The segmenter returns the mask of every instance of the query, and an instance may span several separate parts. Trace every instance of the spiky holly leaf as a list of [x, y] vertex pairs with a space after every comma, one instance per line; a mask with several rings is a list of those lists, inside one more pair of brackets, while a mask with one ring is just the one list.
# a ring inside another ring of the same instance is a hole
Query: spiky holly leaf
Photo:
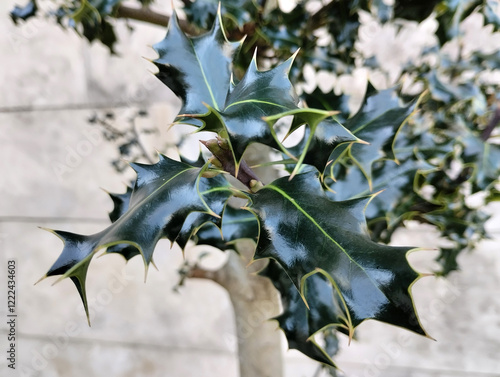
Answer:
[[[342, 154], [347, 152], [352, 159], [360, 168], [367, 180], [371, 183], [372, 175], [371, 168], [373, 163], [381, 158], [395, 159], [393, 151], [393, 144], [398, 131], [415, 108], [415, 103], [402, 105], [395, 88], [377, 91], [369, 82], [363, 103], [359, 111], [344, 123], [344, 127], [348, 129], [356, 137], [369, 143], [369, 145], [354, 144], [348, 147], [342, 146], [334, 151], [328, 160], [333, 162], [331, 165], [332, 169], [335, 161], [338, 161]], [[333, 171], [329, 172], [333, 177]]]
[[232, 85], [223, 109], [219, 110], [210, 106], [208, 113], [195, 116], [204, 122], [203, 130], [216, 132], [228, 139], [229, 147], [238, 168], [242, 156], [248, 145], [252, 143], [260, 143], [278, 149], [284, 150], [278, 141], [273, 129], [264, 119], [273, 115], [297, 108], [298, 98], [288, 77], [289, 71], [293, 62], [294, 56], [278, 66], [268, 71], [259, 71], [256, 62], [256, 54], [243, 78], [237, 85]]
[[194, 160], [192, 160], [186, 157], [181, 154], [180, 157], [180, 161], [189, 165], [202, 168], [206, 163], [206, 161], [201, 152], [201, 148], [196, 159]]
[[324, 273], [339, 294], [340, 299], [345, 303], [346, 321], [345, 325], [351, 331], [365, 319], [374, 319], [406, 328], [422, 335], [426, 334], [419, 322], [412, 300], [410, 289], [419, 276], [409, 265], [405, 255], [412, 249], [407, 247], [392, 247], [375, 243], [368, 236], [363, 211], [370, 198], [363, 198], [345, 201], [335, 202], [328, 199], [317, 176], [310, 172], [296, 176], [292, 181], [287, 177], [283, 177], [265, 186], [256, 193], [250, 195], [251, 201], [248, 208], [258, 217], [260, 232], [255, 255], [255, 259], [272, 258], [278, 261], [306, 301], [314, 302], [315, 296], [307, 296], [305, 281], [311, 275], [320, 272]]
[[293, 121], [286, 137], [290, 135], [302, 126], [307, 125], [305, 134], [303, 140], [293, 148], [289, 148], [289, 152], [299, 157], [296, 164], [291, 175], [291, 178], [300, 171], [303, 163], [313, 165], [322, 173], [330, 155], [335, 148], [343, 143], [363, 142], [353, 135], [338, 122], [334, 116], [337, 112], [305, 108], [291, 110], [264, 118], [271, 127], [278, 120], [287, 116], [294, 116]]
[[242, 156], [248, 145], [252, 143], [261, 143], [278, 149], [282, 148], [276, 138], [273, 131], [262, 118], [292, 109], [297, 108], [298, 98], [288, 77], [289, 71], [294, 57], [268, 71], [258, 71], [255, 55], [242, 80], [235, 85], [231, 80], [232, 59], [240, 43], [231, 43], [226, 40], [222, 27], [219, 13], [211, 32], [196, 38], [189, 38], [180, 30], [176, 17], [172, 17], [168, 32], [164, 40], [154, 46], [160, 57], [154, 61], [159, 70], [157, 77], [169, 87], [183, 102], [177, 121], [197, 126], [202, 130], [216, 132], [228, 141], [237, 168]]
[[269, 278], [280, 294], [283, 311], [276, 319], [284, 332], [290, 348], [296, 349], [313, 359], [323, 363], [335, 366], [329, 354], [314, 339], [314, 335], [327, 327], [334, 326], [341, 331], [346, 332], [344, 314], [342, 310], [342, 303], [337, 293], [325, 277], [321, 274], [316, 274], [308, 278], [305, 283], [305, 289], [307, 297], [315, 297], [308, 301], [309, 309], [305, 304], [298, 291], [280, 265], [275, 261], [271, 259], [267, 267], [258, 274]]
[[230, 194], [227, 181], [221, 176], [209, 179], [201, 177], [203, 170], [171, 159], [160, 154], [159, 162], [153, 165], [131, 164], [137, 174], [135, 185], [130, 197], [127, 211], [105, 230], [92, 235], [81, 235], [59, 231], [54, 231], [64, 242], [64, 249], [59, 257], [44, 277], [62, 275], [61, 279], [68, 277], [74, 282], [82, 298], [88, 316], [88, 311], [85, 290], [85, 281], [89, 264], [94, 255], [102, 248], [126, 244], [136, 247], [143, 257], [146, 269], [152, 261], [153, 251], [160, 238], [167, 238], [174, 242], [182, 231], [186, 218], [193, 213], [199, 213], [204, 216], [208, 214], [218, 219]]
[[258, 225], [255, 216], [245, 210], [237, 208], [227, 205], [223, 212], [221, 229], [212, 224], [208, 224], [202, 227], [196, 234], [196, 243], [199, 244], [210, 245], [222, 250], [233, 248], [234, 241], [241, 239], [251, 239], [256, 241], [258, 236]]
[[[180, 29], [176, 14], [171, 17], [167, 33], [164, 39], [153, 47], [160, 57], [152, 62], [160, 69], [156, 76], [176, 94], [183, 102], [180, 114], [194, 114], [207, 113], [206, 104], [216, 109], [224, 108], [227, 95], [230, 89], [231, 75], [231, 69], [233, 58], [241, 43], [231, 43], [227, 41], [221, 22], [220, 12], [210, 32], [195, 38], [190, 38]], [[188, 118], [181, 118], [176, 120], [197, 126], [202, 125], [198, 121]]]
[[350, 113], [349, 106], [349, 96], [345, 94], [337, 95], [332, 91], [327, 93], [323, 93], [318, 87], [313, 92], [309, 93], [302, 93], [301, 97], [308, 107], [312, 108], [323, 109], [329, 111], [337, 111], [338, 113], [336, 116], [337, 120], [342, 123], [347, 119]]
[[[372, 187], [370, 188], [364, 176], [357, 166], [342, 167], [338, 166], [338, 171], [335, 175], [338, 180], [329, 185], [332, 191], [327, 194], [331, 199], [338, 200], [345, 200], [364, 197], [371, 194], [379, 192], [371, 201], [365, 212], [366, 217], [370, 220], [381, 218], [385, 218], [389, 227], [393, 226], [409, 209], [405, 205], [404, 196], [408, 195], [408, 187], [411, 187], [417, 173], [423, 174], [436, 168], [424, 161], [417, 159], [409, 159], [397, 165], [394, 161], [382, 161], [379, 168], [374, 169]], [[409, 201], [408, 205], [414, 204]]]
[[[117, 221], [120, 217], [126, 213], [129, 207], [130, 199], [133, 191], [132, 187], [127, 187], [126, 193], [120, 194], [108, 193], [111, 198], [113, 202], [114, 206], [113, 210], [109, 213], [109, 217], [112, 223], [113, 222]], [[135, 247], [129, 244], [117, 244], [119, 245], [114, 245], [107, 248], [106, 253], [114, 253], [122, 255], [127, 261], [136, 256], [140, 254], [139, 250]]]

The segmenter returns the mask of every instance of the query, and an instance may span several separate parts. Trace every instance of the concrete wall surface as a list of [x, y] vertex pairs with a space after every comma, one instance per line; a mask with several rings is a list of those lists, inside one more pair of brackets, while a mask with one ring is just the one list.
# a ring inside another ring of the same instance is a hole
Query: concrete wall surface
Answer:
[[[149, 46], [164, 38], [165, 29], [134, 22], [135, 33], [129, 33], [123, 23], [119, 24], [118, 56], [113, 56], [101, 45], [90, 45], [72, 32], [42, 20], [14, 27], [7, 14], [17, 1], [8, 0], [0, 3], [0, 249], [0, 376], [139, 377], [173, 376], [238, 377], [238, 355], [234, 340], [235, 320], [227, 293], [215, 283], [190, 279], [177, 293], [172, 289], [178, 281], [177, 270], [182, 262], [181, 251], [161, 240], [154, 255], [158, 270], [151, 268], [145, 284], [143, 261], [136, 257], [126, 264], [120, 256], [108, 256], [93, 262], [87, 281], [92, 327], [88, 327], [78, 295], [70, 281], [66, 280], [52, 287], [53, 278], [34, 284], [48, 269], [62, 250], [61, 240], [40, 227], [86, 234], [97, 232], [107, 226], [112, 203], [101, 188], [113, 192], [124, 192], [127, 181], [135, 176], [131, 170], [118, 175], [110, 163], [119, 156], [115, 146], [104, 140], [97, 128], [86, 120], [93, 114], [110, 110], [124, 119], [141, 107], [149, 114], [140, 120], [139, 128], [158, 127], [162, 134], [141, 136], [149, 156], [155, 159], [155, 148], [173, 156], [177, 154], [171, 147], [180, 137], [178, 129], [166, 130], [179, 108], [179, 100], [149, 72], [155, 68], [142, 57], [155, 57]], [[460, 257], [462, 271], [454, 273], [447, 279], [427, 277], [416, 283], [413, 290], [419, 315], [434, 341], [371, 320], [360, 326], [355, 340], [348, 347], [346, 339], [341, 339], [342, 351], [336, 359], [345, 377], [500, 377], [500, 215], [500, 205], [487, 208], [494, 216], [488, 223], [493, 239], [482, 242], [477, 249]], [[392, 243], [430, 248], [410, 255], [411, 263], [419, 271], [433, 271], [436, 252], [431, 249], [440, 241], [435, 229], [410, 224], [409, 229], [398, 231]], [[17, 306], [17, 370], [7, 368], [9, 320], [7, 309], [7, 260], [16, 260]], [[286, 377], [327, 376], [317, 372], [317, 364], [297, 352], [283, 349]]]

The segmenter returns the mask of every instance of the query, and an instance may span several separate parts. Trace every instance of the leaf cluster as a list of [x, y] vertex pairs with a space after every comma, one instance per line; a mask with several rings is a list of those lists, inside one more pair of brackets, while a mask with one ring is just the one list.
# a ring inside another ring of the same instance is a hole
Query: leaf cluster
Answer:
[[[406, 257], [412, 248], [387, 246], [371, 241], [363, 212], [373, 196], [365, 195], [345, 200], [332, 200], [328, 181], [345, 154], [357, 163], [368, 182], [372, 182], [372, 165], [382, 159], [393, 159], [394, 135], [414, 110], [416, 102], [402, 103], [392, 90], [378, 91], [369, 86], [363, 106], [354, 116], [341, 122], [337, 111], [301, 107], [288, 75], [295, 56], [267, 71], [258, 69], [256, 54], [240, 81], [232, 76], [233, 60], [242, 43], [227, 41], [219, 14], [209, 33], [193, 38], [181, 31], [175, 15], [171, 21], [166, 37], [154, 46], [159, 57], [152, 62], [159, 68], [156, 76], [183, 101], [175, 123], [214, 133], [216, 138], [203, 142], [212, 155], [209, 159], [176, 161], [160, 154], [158, 162], [150, 165], [130, 163], [138, 175], [134, 185], [123, 194], [110, 194], [115, 206], [110, 215], [112, 225], [94, 235], [82, 235], [61, 231], [52, 231], [64, 241], [64, 250], [44, 277], [60, 275], [60, 279], [70, 278], [78, 289], [87, 313], [86, 278], [90, 263], [102, 248], [108, 254], [120, 254], [127, 260], [139, 255], [147, 268], [154, 263], [153, 254], [158, 239], [165, 238], [176, 243], [184, 250], [189, 241], [217, 246], [224, 251], [240, 238], [254, 239], [256, 246], [254, 259], [267, 259], [270, 263], [261, 274], [270, 278], [280, 292], [285, 311], [277, 319], [292, 347], [325, 364], [334, 365], [329, 353], [315, 340], [317, 336], [337, 330], [352, 338], [354, 329], [365, 320], [374, 319], [405, 328], [422, 335], [427, 335], [419, 321], [411, 295], [411, 287], [421, 275], [411, 268]], [[279, 153], [275, 165], [283, 165], [285, 177], [263, 183], [244, 160], [245, 150], [253, 143], [263, 144]], [[287, 135], [305, 129], [303, 140], [295, 147], [287, 149], [277, 135], [277, 124], [285, 117], [293, 117]], [[246, 204], [235, 208], [228, 200], [234, 196], [246, 199]], [[229, 174], [247, 187], [237, 186]]]
[[[479, 14], [494, 33], [500, 25], [496, 10], [497, 4], [494, 0], [472, 0], [468, 1], [438, 0], [429, 1], [397, 0], [390, 6], [381, 1], [333, 1], [314, 8], [309, 1], [301, 1], [289, 12], [282, 11], [273, 1], [223, 0], [221, 4], [227, 37], [235, 41], [247, 35], [241, 54], [234, 54], [233, 75], [240, 80], [248, 66], [272, 67], [289, 58], [291, 51], [297, 51], [293, 64], [288, 67], [292, 82], [305, 81], [305, 68], [332, 73], [338, 77], [351, 73], [361, 66], [384, 73], [382, 62], [358, 49], [362, 14], [369, 14], [381, 25], [395, 25], [398, 30], [410, 23], [417, 24], [432, 18], [437, 22], [436, 40], [424, 49], [418, 62], [406, 61], [397, 80], [417, 89], [409, 92], [400, 86], [394, 86], [392, 103], [399, 97], [407, 105], [421, 96], [422, 102], [418, 112], [399, 133], [391, 153], [388, 141], [382, 150], [367, 158], [363, 155], [354, 158], [352, 152], [360, 149], [360, 145], [337, 151], [336, 164], [331, 165], [327, 181], [332, 191], [332, 198], [344, 199], [377, 192], [385, 187], [387, 182], [398, 182], [375, 198], [367, 213], [368, 224], [373, 240], [389, 242], [392, 234], [409, 219], [436, 225], [454, 246], [442, 249], [438, 259], [442, 267], [439, 273], [446, 274], [458, 268], [456, 258], [462, 250], [473, 248], [486, 234], [484, 227], [487, 216], [478, 208], [471, 208], [465, 199], [472, 194], [481, 193], [487, 201], [498, 200], [499, 146], [491, 135], [500, 118], [498, 87], [482, 78], [484, 72], [499, 72], [500, 56], [497, 52], [486, 53], [478, 49], [464, 55], [460, 48], [457, 56], [451, 56], [445, 47], [453, 43], [462, 44], [463, 33], [460, 23], [470, 15]], [[117, 39], [113, 27], [113, 18], [119, 16], [121, 0], [60, 0], [49, 14], [60, 24], [74, 29], [90, 41], [98, 40], [114, 51]], [[211, 0], [183, 1], [183, 8], [191, 33], [206, 29], [216, 20], [218, 1]], [[311, 107], [339, 111], [337, 119], [347, 119], [353, 116], [347, 105], [348, 96], [325, 93], [317, 89], [302, 93], [301, 100]], [[314, 146], [302, 162], [318, 167], [328, 160], [322, 146], [315, 138], [323, 131], [321, 123], [308, 142]], [[17, 7], [10, 13], [14, 21], [26, 20], [40, 12], [35, 0], [31, 0], [23, 7]], [[251, 140], [275, 147], [272, 135], [258, 130]], [[230, 138], [237, 161], [242, 156], [242, 143], [232, 128]], [[350, 129], [357, 138], [373, 143], [365, 135]], [[291, 110], [294, 99], [289, 99], [283, 110]], [[254, 63], [251, 53], [256, 47], [260, 52]], [[137, 0], [143, 6], [148, 7], [150, 0]], [[370, 97], [371, 90], [368, 86], [365, 102]], [[203, 105], [198, 102], [198, 111], [204, 111]], [[214, 108], [223, 104], [218, 98]], [[219, 81], [227, 86], [228, 79]], [[394, 161], [384, 160], [385, 154]]]

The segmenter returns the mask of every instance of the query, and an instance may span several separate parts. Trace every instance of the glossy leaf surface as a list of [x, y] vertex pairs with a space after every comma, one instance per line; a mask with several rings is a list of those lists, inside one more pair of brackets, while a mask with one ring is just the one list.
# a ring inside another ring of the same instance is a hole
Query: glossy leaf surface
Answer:
[[259, 71], [255, 56], [241, 81], [235, 84], [231, 80], [232, 59], [240, 43], [229, 43], [225, 38], [219, 14], [211, 32], [196, 38], [189, 38], [180, 29], [175, 17], [173, 17], [167, 35], [164, 40], [154, 46], [160, 57], [154, 62], [159, 69], [158, 78], [168, 86], [184, 102], [177, 121], [201, 127], [200, 130], [216, 132], [227, 140], [237, 167], [249, 143], [261, 143], [278, 149], [280, 148], [273, 131], [262, 118], [296, 108], [298, 102], [298, 98], [288, 77], [293, 58], [268, 71]]
[[[207, 113], [206, 104], [216, 109], [220, 109], [224, 107], [230, 86], [232, 60], [241, 43], [231, 43], [226, 40], [220, 18], [217, 17], [211, 31], [201, 36], [194, 38], [188, 37], [180, 28], [175, 13], [171, 19], [167, 33], [164, 39], [153, 47], [160, 57], [152, 62], [158, 67], [159, 71], [156, 76], [176, 94], [184, 102], [179, 114], [196, 114]], [[182, 121], [191, 124], [187, 118]], [[200, 126], [197, 121], [193, 125]]]
[[351, 333], [356, 326], [366, 319], [374, 319], [407, 328], [417, 333], [425, 335], [414, 309], [409, 287], [420, 277], [408, 264], [406, 255], [412, 248], [404, 247], [392, 247], [375, 243], [368, 238], [363, 211], [369, 199], [364, 198], [338, 202], [331, 201], [322, 190], [319, 180], [313, 172], [296, 176], [291, 182], [287, 177], [278, 179], [251, 196], [250, 210], [256, 214], [259, 220], [260, 233], [255, 256], [256, 259], [267, 258], [275, 259], [283, 268], [303, 297], [306, 302], [315, 301], [313, 296], [309, 298], [305, 289], [305, 281], [308, 276], [320, 272], [324, 273], [339, 295], [345, 319], [344, 325]]
[[198, 244], [204, 244], [213, 246], [221, 250], [224, 250], [235, 247], [233, 245], [234, 241], [241, 239], [251, 239], [256, 241], [258, 236], [258, 224], [254, 215], [245, 210], [237, 208], [227, 205], [222, 216], [222, 224], [220, 229], [216, 226], [212, 224], [208, 224], [204, 226], [196, 233], [195, 242]]
[[358, 165], [368, 181], [370, 182], [372, 178], [372, 166], [374, 162], [383, 158], [390, 159], [395, 159], [393, 151], [393, 143], [398, 131], [412, 112], [414, 108], [414, 104], [402, 105], [400, 99], [393, 88], [379, 91], [369, 84], [366, 91], [365, 97], [360, 109], [355, 115], [344, 122], [344, 127], [358, 138], [370, 144], [367, 145], [354, 144], [347, 149], [345, 146], [339, 148], [330, 156], [329, 160], [335, 162], [344, 152], [348, 152], [353, 161]]
[[[133, 191], [132, 187], [127, 187], [126, 193], [121, 194], [117, 194], [109, 193], [114, 205], [113, 210], [109, 213], [109, 217], [111, 222], [115, 222], [123, 215], [128, 211], [131, 196]], [[122, 255], [127, 261], [136, 256], [140, 254], [140, 251], [135, 247], [129, 244], [118, 244], [109, 247], [106, 249], [106, 253], [116, 253]]]
[[160, 155], [160, 161], [154, 165], [130, 164], [138, 174], [133, 191], [116, 200], [125, 203], [129, 198], [128, 209], [123, 205], [116, 211], [112, 212], [112, 217], [122, 214], [112, 225], [100, 232], [92, 235], [81, 235], [58, 231], [54, 231], [64, 242], [64, 250], [45, 276], [63, 275], [62, 278], [70, 277], [77, 287], [83, 300], [86, 311], [85, 284], [86, 274], [90, 261], [99, 249], [118, 245], [123, 248], [111, 250], [118, 253], [126, 251], [125, 258], [129, 257], [129, 250], [123, 246], [128, 245], [137, 248], [144, 260], [146, 267], [152, 262], [153, 252], [157, 242], [162, 238], [167, 238], [174, 242], [180, 234], [186, 219], [191, 213], [199, 213], [204, 216], [209, 215], [217, 221], [230, 194], [225, 179], [220, 176], [210, 179], [200, 177], [202, 170]]
[[403, 205], [395, 205], [398, 203], [404, 203], [403, 197], [408, 196], [407, 188], [412, 186], [416, 174], [434, 169], [434, 167], [421, 160], [409, 159], [397, 165], [394, 161], [385, 161], [381, 162], [381, 166], [375, 169], [373, 173], [373, 180], [371, 189], [362, 173], [357, 166], [352, 166], [339, 168], [336, 173], [337, 180], [329, 186], [333, 192], [328, 192], [328, 196], [335, 200], [346, 200], [355, 198], [364, 197], [371, 194], [378, 193], [370, 202], [366, 209], [366, 217], [370, 220], [381, 218], [385, 218], [389, 226], [394, 225], [399, 218], [405, 214], [410, 209]]
[[341, 331], [346, 331], [343, 327], [342, 309], [338, 305], [338, 296], [326, 278], [321, 274], [316, 274], [308, 278], [305, 283], [305, 290], [308, 296], [312, 298], [309, 303], [309, 309], [305, 304], [301, 296], [281, 266], [275, 261], [271, 259], [265, 269], [258, 274], [269, 278], [280, 293], [283, 312], [276, 318], [287, 339], [289, 347], [300, 351], [311, 358], [326, 364], [335, 365], [328, 354], [313, 338], [316, 333], [335, 322]]
[[286, 137], [287, 137], [302, 126], [306, 127], [304, 138], [294, 147], [288, 150], [298, 158], [292, 173], [292, 177], [299, 172], [303, 163], [313, 165], [322, 173], [328, 161], [328, 158], [334, 149], [341, 144], [357, 142], [364, 142], [357, 138], [339, 123], [335, 117], [336, 112], [305, 108], [296, 109], [265, 118], [271, 127], [277, 120], [286, 116], [294, 116], [293, 121]]
[[250, 143], [261, 143], [277, 149], [281, 148], [272, 129], [263, 118], [297, 108], [298, 98], [287, 75], [293, 62], [293, 57], [270, 71], [258, 71], [255, 56], [243, 79], [233, 87], [227, 97], [224, 109], [219, 112], [211, 107], [208, 114], [199, 117], [205, 124], [202, 130], [214, 131], [227, 137], [235, 160], [238, 165], [244, 152]]

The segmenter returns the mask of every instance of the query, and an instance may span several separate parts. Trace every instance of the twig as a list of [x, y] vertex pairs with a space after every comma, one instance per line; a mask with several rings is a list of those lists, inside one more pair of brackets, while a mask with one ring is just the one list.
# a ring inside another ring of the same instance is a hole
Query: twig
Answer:
[[201, 141], [213, 154], [214, 156], [220, 164], [222, 169], [230, 174], [252, 190], [261, 186], [260, 180], [257, 176], [244, 160], [241, 159], [237, 176], [236, 175], [236, 167], [234, 159], [229, 147], [225, 141], [221, 139], [213, 139], [206, 141]]
[[335, 6], [337, 6], [337, 0], [332, 0], [321, 8], [309, 18], [308, 25], [313, 30], [315, 30], [327, 24], [327, 19], [329, 15], [331, 15], [332, 11]]
[[[123, 18], [132, 19], [166, 27], [169, 24], [170, 18], [169, 16], [154, 11], [149, 8], [145, 7], [140, 8], [136, 8], [120, 4], [117, 8], [115, 16], [117, 18]], [[185, 32], [196, 36], [200, 32], [191, 24], [184, 20], [179, 20], [179, 25], [181, 29]]]
[[488, 140], [488, 139], [491, 135], [493, 131], [500, 122], [500, 105], [498, 105], [493, 115], [485, 129], [483, 131], [481, 135], [481, 139], [484, 141]]
[[192, 278], [196, 278], [212, 280], [212, 281], [219, 282], [220, 280], [220, 274], [218, 270], [216, 271], [212, 271], [206, 270], [196, 265], [190, 269], [187, 275], [187, 277]]

